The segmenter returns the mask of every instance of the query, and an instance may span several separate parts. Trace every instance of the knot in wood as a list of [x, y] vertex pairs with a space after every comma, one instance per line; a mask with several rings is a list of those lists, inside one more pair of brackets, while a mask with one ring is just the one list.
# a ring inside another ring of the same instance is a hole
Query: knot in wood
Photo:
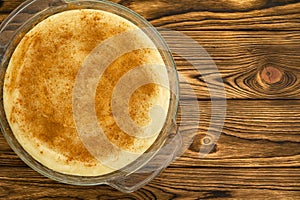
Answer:
[[274, 67], [270, 66], [266, 66], [268, 67], [265, 67], [262, 71], [260, 75], [262, 80], [266, 83], [270, 85], [273, 84], [277, 83], [281, 81], [283, 77], [283, 73], [278, 69]]
[[208, 135], [204, 136], [200, 134], [199, 134], [195, 136], [192, 144], [190, 145], [189, 150], [198, 153], [210, 153], [208, 154], [216, 153], [217, 151], [217, 146], [218, 145], [214, 144], [214, 139], [209, 136]]

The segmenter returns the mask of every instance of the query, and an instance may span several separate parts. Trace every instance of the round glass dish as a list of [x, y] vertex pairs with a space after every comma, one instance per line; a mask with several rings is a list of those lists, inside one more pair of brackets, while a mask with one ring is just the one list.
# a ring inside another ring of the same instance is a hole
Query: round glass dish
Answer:
[[128, 20], [140, 28], [153, 42], [159, 51], [167, 69], [169, 82], [170, 96], [169, 108], [164, 125], [158, 137], [151, 147], [135, 161], [121, 169], [105, 175], [91, 177], [68, 175], [54, 171], [41, 164], [28, 154], [17, 141], [10, 127], [5, 114], [3, 103], [3, 98], [1, 98], [0, 110], [1, 120], [1, 129], [3, 134], [10, 146], [24, 162], [36, 171], [47, 177], [64, 183], [78, 185], [92, 185], [107, 184], [124, 192], [131, 192], [141, 187], [151, 181], [163, 169], [173, 160], [176, 153], [180, 148], [181, 140], [177, 132], [175, 121], [178, 103], [178, 78], [174, 61], [172, 55], [164, 41], [155, 28], [139, 15], [129, 9], [118, 4], [106, 1], [88, 0], [89, 1], [79, 0], [30, 0], [25, 2], [9, 15], [7, 19], [0, 25], [0, 48], [1, 70], [0, 68], [1, 79], [0, 83], [1, 93], [3, 96], [3, 85], [6, 70], [11, 57], [16, 47], [26, 33], [32, 29], [37, 24], [46, 18], [54, 14], [69, 10], [80, 9], [93, 9], [105, 11], [118, 15]]

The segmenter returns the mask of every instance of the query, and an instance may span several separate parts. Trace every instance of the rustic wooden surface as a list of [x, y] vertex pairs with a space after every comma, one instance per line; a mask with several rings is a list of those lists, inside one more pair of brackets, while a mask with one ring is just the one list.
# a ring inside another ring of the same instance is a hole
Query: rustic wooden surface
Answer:
[[[113, 0], [134, 10], [150, 21], [154, 26], [167, 28], [183, 32], [198, 41], [210, 54], [218, 67], [224, 81], [227, 99], [227, 114], [223, 132], [216, 146], [206, 158], [199, 158], [197, 153], [200, 149], [202, 139], [208, 129], [210, 121], [210, 99], [203, 76], [197, 75], [188, 62], [174, 54], [179, 71], [192, 85], [196, 92], [201, 110], [201, 122], [197, 128], [195, 119], [190, 115], [190, 129], [198, 133], [194, 142], [182, 157], [176, 161], [148, 185], [131, 194], [124, 194], [106, 186], [84, 187], [64, 185], [43, 177], [25, 165], [15, 154], [0, 134], [0, 199], [123, 199], [232, 199], [300, 199], [300, 0], [205, 0], [201, 1], [179, 0]], [[1, 0], [0, 17], [1, 21], [15, 8], [23, 1], [19, 0]], [[189, 94], [183, 94], [184, 99], [183, 103], [189, 103]], [[192, 50], [187, 48], [187, 52]]]

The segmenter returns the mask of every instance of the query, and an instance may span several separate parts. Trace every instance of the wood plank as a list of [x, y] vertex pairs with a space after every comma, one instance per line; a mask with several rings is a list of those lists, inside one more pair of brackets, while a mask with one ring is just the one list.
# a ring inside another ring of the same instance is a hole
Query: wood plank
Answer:
[[[288, 32], [284, 31], [275, 33], [261, 31], [257, 32], [219, 31], [217, 32], [203, 31], [197, 32], [182, 32], [189, 36], [199, 43], [210, 55], [216, 64], [223, 79], [226, 92], [226, 97], [229, 99], [289, 99], [299, 99], [300, 79], [299, 62], [300, 64], [300, 33], [296, 32]], [[210, 79], [211, 74], [197, 74], [196, 72], [188, 62], [177, 55], [174, 55], [179, 73], [185, 77], [192, 86], [199, 99], [210, 99], [210, 95], [208, 92], [205, 78]], [[181, 40], [177, 37], [165, 35], [165, 38], [174, 51], [184, 51], [188, 54], [195, 55], [195, 50], [188, 44], [183, 44], [178, 46], [177, 42]], [[269, 67], [280, 70], [282, 74], [281, 79], [273, 83], [268, 82], [268, 78], [263, 80], [261, 75], [264, 69]], [[206, 61], [200, 57], [194, 61], [204, 66]], [[188, 98], [189, 94], [182, 90], [184, 97]]]
[[[182, 33], [193, 39], [207, 51], [215, 63], [223, 79], [226, 92], [226, 98], [231, 99], [299, 99], [300, 79], [300, 72], [299, 68], [300, 58], [300, 32], [290, 32], [284, 31], [280, 32], [262, 31], [183, 31]], [[198, 99], [210, 99], [206, 84], [216, 85], [216, 82], [207, 82], [213, 80], [215, 73], [211, 73], [208, 67], [210, 62], [206, 61], [207, 57], [203, 57], [202, 54], [197, 52], [195, 46], [189, 42], [184, 42], [180, 36], [177, 36], [167, 31], [161, 31], [166, 41], [174, 52], [183, 52], [194, 62], [200, 66], [200, 73], [187, 61], [175, 53], [174, 56], [179, 73], [185, 78], [195, 91]], [[270, 81], [267, 75], [268, 72], [263, 69], [269, 69], [272, 80]], [[182, 90], [183, 94], [188, 98], [189, 94]], [[220, 88], [215, 88], [217, 94]], [[280, 72], [280, 74], [276, 74], [276, 70]]]
[[[200, 110], [200, 122], [198, 127], [193, 112], [194, 106], [189, 110], [184, 120], [187, 122], [181, 129], [182, 134], [196, 134], [195, 139], [191, 146], [172, 166], [187, 167], [193, 167], [202, 166], [207, 167], [211, 166], [220, 167], [300, 167], [300, 100], [280, 101], [271, 100], [273, 101], [227, 101], [227, 114], [222, 134], [215, 147], [210, 154], [203, 158], [198, 157], [201, 145], [207, 148], [211, 146], [203, 143], [203, 139], [206, 134], [210, 124], [211, 114], [211, 106], [210, 102], [203, 101], [199, 102]], [[2, 135], [0, 135], [0, 166], [5, 167], [9, 166], [14, 167], [25, 166], [6, 143]], [[189, 100], [184, 100], [181, 105], [189, 105]], [[211, 127], [215, 127], [214, 122]], [[217, 109], [222, 107], [216, 107]]]
[[[181, 127], [183, 134], [196, 134], [194, 141], [186, 153], [174, 163], [174, 166], [184, 166], [188, 167], [195, 166], [239, 167], [300, 167], [300, 100], [282, 101], [278, 100], [246, 101], [237, 100], [239, 101], [227, 101], [227, 108], [226, 117], [222, 133], [216, 145], [211, 152], [204, 158], [200, 158], [199, 154], [201, 147], [208, 148], [213, 147], [209, 143], [206, 145], [203, 139], [206, 134], [211, 121], [211, 104], [205, 101], [199, 102], [200, 112], [200, 122], [198, 127], [196, 120], [193, 113], [194, 106], [192, 106], [185, 120], [188, 122], [186, 127]], [[189, 101], [183, 101], [182, 105], [189, 105]], [[215, 128], [215, 122], [210, 125]], [[221, 106], [216, 106], [217, 111]]]
[[168, 16], [157, 19], [149, 20], [155, 27], [162, 27], [174, 30], [180, 30], [178, 31], [187, 30], [255, 30], [300, 30], [299, 26], [300, 22], [299, 11], [300, 3], [263, 9], [246, 12], [237, 12], [233, 13], [223, 12], [217, 13], [206, 11], [208, 12], [190, 12], [182, 14]]
[[157, 19], [166, 16], [181, 14], [185, 14], [191, 12], [228, 12], [226, 13], [235, 12], [247, 12], [255, 10], [260, 10], [268, 8], [275, 8], [281, 6], [292, 5], [298, 2], [297, 0], [269, 0], [271, 1], [263, 0], [250, 0], [246, 1], [230, 0], [220, 0], [216, 1], [212, 0], [200, 1], [193, 1], [187, 0], [183, 1], [177, 0], [172, 0], [168, 1], [162, 0], [136, 0], [132, 1], [128, 0], [111, 0], [114, 2], [121, 4], [130, 8], [134, 10], [139, 13], [142, 13], [145, 18], [150, 19]]
[[117, 1], [118, 2], [129, 7], [150, 21], [154, 26], [168, 28], [178, 30], [239, 30], [243, 29], [250, 30], [300, 30], [300, 16], [299, 11], [300, 5], [299, 1], [295, 0], [281, 1], [283, 0], [273, 0], [269, 1], [265, 0], [252, 0], [248, 1], [230, 0], [222, 0], [216, 1], [212, 0], [204, 1], [190, 1], [190, 3], [186, 1], [173, 0], [171, 1], [153, 0]]
[[43, 177], [29, 168], [9, 168], [3, 168], [0, 172], [0, 197], [14, 199], [38, 199], [42, 198], [77, 199], [108, 199], [112, 198], [125, 199], [180, 199], [184, 198], [193, 199], [199, 198], [203, 199], [246, 198], [263, 198], [267, 196], [270, 198], [287, 199], [294, 199], [300, 196], [300, 168], [241, 168], [237, 169], [233, 168], [172, 168], [168, 168], [148, 185], [137, 191], [131, 194], [125, 194], [117, 191], [107, 186], [91, 186], [87, 187], [79, 186], [64, 185]]
[[[143, 16], [149, 19], [158, 18], [175, 13], [176, 14], [180, 13], [195, 12], [205, 11], [216, 12], [235, 12], [240, 11], [244, 12], [262, 9], [294, 4], [298, 2], [297, 0], [269, 0], [271, 1], [263, 0], [251, 0], [244, 2], [233, 0], [229, 1], [223, 0], [216, 1], [212, 0], [202, 1], [191, 1], [187, 0], [183, 1], [177, 0], [171, 0], [167, 1], [163, 0], [112, 0], [112, 2], [118, 3], [134, 10], [139, 13], [143, 13]], [[15, 1], [7, 0], [0, 0], [0, 12], [10, 12], [26, 0], [13, 0]]]
[[[215, 63], [223, 79], [226, 93], [226, 98], [231, 99], [300, 99], [299, 91], [300, 89], [300, 72], [299, 68], [300, 58], [300, 32], [292, 32], [284, 31], [280, 32], [262, 31], [254, 31], [250, 32], [240, 31], [184, 31], [183, 33], [195, 40], [208, 52]], [[198, 99], [210, 99], [211, 97], [207, 89], [207, 84], [215, 85], [215, 82], [208, 82], [204, 79], [211, 80], [211, 73], [206, 73], [205, 69], [207, 61], [200, 56], [202, 55], [197, 53], [198, 57], [192, 57], [193, 61], [200, 64], [200, 69], [204, 69], [201, 74], [194, 70], [192, 65], [178, 55], [174, 54], [175, 59], [179, 73], [185, 78], [195, 91]], [[181, 43], [180, 37], [176, 37], [166, 33], [164, 37], [174, 52], [183, 51], [187, 54], [191, 55], [195, 55], [195, 48], [187, 43]], [[264, 69], [269, 67], [274, 70], [279, 70], [281, 75], [276, 76], [280, 79], [274, 79], [274, 81], [270, 82]], [[182, 90], [184, 97], [188, 98], [189, 94]], [[217, 88], [215, 88], [216, 93], [220, 96]]]
[[[224, 0], [216, 1], [212, 0], [204, 1], [192, 1], [188, 4], [187, 0], [183, 1], [175, 0], [170, 1], [160, 0], [151, 1], [151, 0], [143, 1], [145, 0], [120, 0], [115, 0], [113, 1], [124, 5], [132, 9], [150, 21], [154, 26], [168, 28], [175, 30], [250, 30], [300, 30], [300, 3], [296, 0], [273, 0], [269, 1], [265, 0], [252, 0], [242, 3], [238, 0]], [[2, 5], [0, 8], [0, 21], [4, 18], [24, 0], [11, 1], [7, 0], [2, 0]]]

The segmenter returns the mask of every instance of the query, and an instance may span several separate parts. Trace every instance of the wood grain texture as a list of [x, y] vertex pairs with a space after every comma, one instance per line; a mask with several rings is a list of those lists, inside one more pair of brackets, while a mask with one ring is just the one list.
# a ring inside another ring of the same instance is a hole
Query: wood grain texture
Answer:
[[269, 168], [265, 169], [257, 168], [196, 168], [188, 168], [184, 170], [181, 168], [173, 168], [171, 167], [167, 169], [147, 186], [131, 194], [125, 194], [117, 191], [107, 186], [99, 186], [85, 187], [65, 185], [52, 181], [27, 168], [20, 168], [14, 168], [20, 173], [15, 173], [12, 168], [0, 171], [1, 182], [0, 197], [14, 199], [52, 199], [56, 198], [61, 199], [152, 199], [225, 199], [233, 198], [242, 199], [297, 199], [300, 193], [299, 184], [295, 183], [300, 177], [300, 173], [290, 168]]
[[[188, 61], [176, 54], [174, 56], [179, 72], [187, 81], [182, 81], [181, 86], [191, 85], [196, 95], [200, 111], [200, 124], [193, 113], [193, 107], [187, 110], [186, 125], [181, 127], [182, 134], [195, 134], [194, 140], [186, 152], [148, 185], [131, 194], [124, 194], [108, 186], [92, 186], [88, 187], [72, 186], [58, 183], [42, 176], [25, 165], [11, 149], [0, 133], [0, 199], [164, 199], [290, 199], [295, 200], [300, 199], [300, 70], [300, 0], [207, 0], [203, 1], [177, 0], [112, 0], [136, 11], [151, 22], [154, 26], [177, 30], [194, 39], [207, 51], [214, 61], [224, 82], [227, 101], [226, 108], [226, 117], [221, 136], [211, 152], [205, 158], [198, 158], [201, 147], [211, 148], [210, 143], [204, 139], [210, 124], [213, 130], [217, 125], [211, 122], [211, 105], [207, 84], [216, 84], [207, 82], [214, 74], [198, 73]], [[180, 38], [165, 34], [165, 39], [175, 51], [181, 49], [190, 55], [195, 55], [195, 49], [188, 44], [180, 43]], [[24, 0], [1, 0], [0, 5], [0, 22]], [[181, 97], [181, 106], [191, 105], [192, 94], [182, 90]], [[207, 67], [205, 58], [192, 58], [203, 68]], [[217, 87], [215, 93], [220, 94]], [[224, 109], [223, 105], [216, 108]]]
[[[300, 3], [298, 0], [250, 0], [246, 1], [234, 0], [204, 0], [206, 1], [176, 0], [169, 1], [167, 0], [113, 0], [113, 2], [119, 3], [132, 9], [150, 21], [154, 26], [159, 27], [169, 28], [173, 30], [247, 30], [300, 30], [300, 13], [299, 15]], [[21, 3], [25, 0], [2, 0], [0, 20], [5, 18], [8, 14]]]
[[[274, 100], [249, 101], [244, 100], [227, 101], [227, 109], [225, 122], [221, 136], [212, 152], [204, 158], [199, 159], [199, 153], [201, 145], [205, 145], [203, 139], [207, 131], [210, 124], [211, 114], [211, 103], [204, 101], [199, 102], [200, 112], [200, 121], [199, 126], [196, 126], [198, 120], [193, 117], [193, 111], [188, 111], [191, 113], [185, 120], [189, 122], [186, 127], [182, 127], [182, 134], [190, 133], [192, 132], [197, 133], [192, 144], [186, 153], [180, 159], [176, 161], [175, 165], [181, 167], [198, 166], [239, 167], [300, 167], [300, 129], [300, 108], [300, 101], [292, 100], [288, 101]], [[189, 101], [182, 101], [182, 104], [189, 104]]]
[[[223, 79], [226, 92], [226, 98], [231, 99], [299, 99], [300, 63], [300, 32], [293, 32], [281, 31], [275, 33], [271, 31], [203, 31], [198, 32], [192, 31], [181, 31], [194, 40], [208, 52], [211, 58], [215, 63]], [[199, 73], [195, 69], [189, 62], [177, 55], [174, 55], [179, 72], [193, 87], [198, 99], [208, 99], [211, 97], [207, 89], [207, 84], [215, 85], [215, 82], [205, 82], [205, 78], [209, 79], [212, 74]], [[175, 36], [167, 31], [162, 31], [164, 37], [174, 51], [176, 52], [180, 49], [191, 55], [199, 55], [190, 58], [198, 64], [200, 69], [205, 69], [207, 66], [206, 55], [203, 59], [201, 52], [197, 54], [195, 49], [192, 44], [180, 41], [180, 37]], [[262, 72], [265, 67], [272, 67], [278, 69], [283, 74], [278, 81], [270, 83], [262, 79]], [[215, 88], [217, 93], [220, 88]], [[188, 99], [189, 94], [186, 94]]]
[[234, 0], [220, 0], [216, 1], [212, 0], [202, 1], [192, 1], [186, 0], [182, 1], [178, 0], [169, 1], [163, 0], [148, 0], [128, 1], [115, 1], [127, 6], [139, 13], [157, 27], [161, 27], [179, 30], [238, 30], [244, 29], [249, 30], [299, 30], [300, 17], [299, 16], [300, 3], [296, 0], [250, 0], [246, 1]]

